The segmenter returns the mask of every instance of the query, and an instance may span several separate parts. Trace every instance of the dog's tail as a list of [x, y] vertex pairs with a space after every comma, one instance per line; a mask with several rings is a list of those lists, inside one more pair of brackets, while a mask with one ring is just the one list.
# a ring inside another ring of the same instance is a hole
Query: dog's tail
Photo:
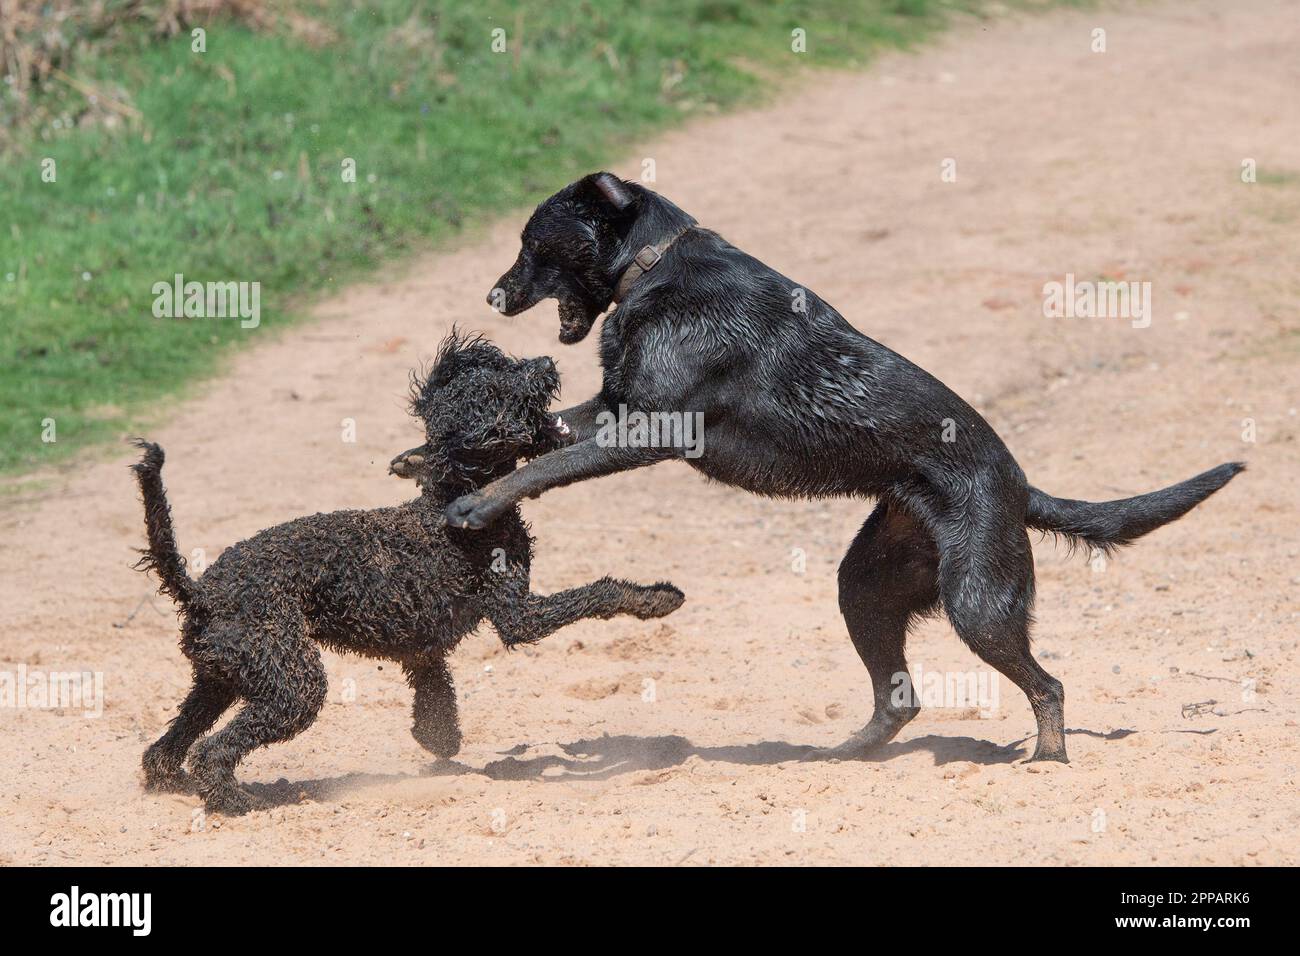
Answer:
[[1190, 479], [1163, 489], [1134, 497], [1104, 502], [1090, 502], [1057, 498], [1030, 487], [1026, 523], [1030, 528], [1054, 533], [1070, 540], [1072, 544], [1083, 544], [1107, 552], [1131, 542], [1155, 529], [1179, 518], [1226, 484], [1246, 466], [1239, 461], [1220, 465]]
[[160, 446], [137, 438], [133, 443], [144, 452], [142, 460], [133, 466], [142, 495], [145, 513], [148, 547], [140, 551], [141, 557], [135, 566], [137, 570], [154, 571], [160, 582], [160, 591], [168, 594], [185, 609], [195, 601], [197, 587], [186, 571], [186, 561], [177, 548], [169, 505], [161, 477], [161, 471], [165, 456]]

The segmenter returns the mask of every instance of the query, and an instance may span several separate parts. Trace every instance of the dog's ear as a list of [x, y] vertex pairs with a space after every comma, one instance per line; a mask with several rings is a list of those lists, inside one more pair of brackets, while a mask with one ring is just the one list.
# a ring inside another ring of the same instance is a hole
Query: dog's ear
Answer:
[[611, 173], [602, 171], [585, 177], [580, 183], [580, 193], [597, 202], [610, 205], [618, 214], [626, 211], [635, 202], [635, 197], [629, 186]]

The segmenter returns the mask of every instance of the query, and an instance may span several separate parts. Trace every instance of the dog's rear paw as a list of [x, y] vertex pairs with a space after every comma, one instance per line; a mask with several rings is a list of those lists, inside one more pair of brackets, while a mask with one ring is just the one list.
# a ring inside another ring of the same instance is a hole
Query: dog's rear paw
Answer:
[[147, 792], [162, 793], [196, 793], [194, 781], [171, 752], [159, 742], [152, 745], [145, 751], [142, 760], [142, 768], [144, 772], [144, 787]]
[[146, 771], [145, 786], [145, 791], [155, 793], [172, 793], [193, 794], [198, 790], [191, 776], [180, 768], [164, 772], [156, 771]]
[[639, 618], [648, 619], [666, 616], [679, 608], [685, 600], [685, 595], [679, 588], [667, 583], [659, 583], [654, 585], [638, 587], [632, 613]]
[[257, 805], [252, 796], [237, 786], [220, 788], [204, 795], [205, 810], [209, 813], [217, 813], [227, 816], [241, 816], [254, 809]]

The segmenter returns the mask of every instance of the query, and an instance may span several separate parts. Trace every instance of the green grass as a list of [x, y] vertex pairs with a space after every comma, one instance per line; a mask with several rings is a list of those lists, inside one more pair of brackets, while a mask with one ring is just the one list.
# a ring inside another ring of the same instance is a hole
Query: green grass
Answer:
[[[450, 239], [466, 224], [534, 202], [568, 180], [627, 153], [634, 138], [701, 111], [754, 101], [771, 79], [802, 68], [860, 64], [879, 46], [908, 46], [942, 25], [946, 9], [974, 9], [980, 0], [829, 0], [820, 3], [681, 0], [640, 4], [616, 0], [550, 0], [516, 15], [511, 4], [457, 0], [426, 4], [377, 0], [360, 11], [341, 1], [304, 9], [334, 27], [341, 40], [320, 49], [218, 20], [207, 27], [207, 52], [192, 53], [187, 33], [165, 41], [129, 29], [79, 55], [69, 70], [79, 84], [124, 95], [143, 116], [138, 123], [108, 126], [48, 122], [24, 132], [26, 146], [1, 158], [0, 175], [0, 473], [27, 470], [124, 431], [168, 406], [161, 400], [215, 369], [230, 348], [253, 343], [304, 312], [309, 298], [407, 252]], [[242, 329], [236, 320], [154, 318], [152, 285], [180, 272], [189, 280], [260, 281], [262, 318], [258, 329]], [[56, 83], [42, 112], [79, 114], [86, 94]], [[491, 30], [506, 29], [510, 51], [491, 52]], [[806, 30], [807, 54], [791, 53], [791, 30]], [[41, 182], [41, 160], [56, 162], [57, 182]], [[341, 162], [356, 160], [357, 183], [343, 182]], [[55, 419], [57, 442], [41, 441], [45, 419]]]

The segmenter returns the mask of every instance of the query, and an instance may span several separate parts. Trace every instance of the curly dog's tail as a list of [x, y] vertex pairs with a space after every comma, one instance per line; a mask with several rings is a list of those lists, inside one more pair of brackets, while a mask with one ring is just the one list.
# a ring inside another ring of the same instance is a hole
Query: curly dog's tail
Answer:
[[135, 566], [138, 570], [153, 571], [160, 581], [160, 591], [166, 593], [186, 609], [195, 602], [197, 587], [186, 571], [186, 561], [177, 548], [169, 506], [160, 473], [166, 456], [160, 446], [137, 438], [133, 443], [144, 452], [142, 460], [133, 466], [141, 490], [145, 512], [148, 548], [140, 551], [141, 557]]
[[1026, 522], [1028, 527], [1060, 535], [1075, 543], [1083, 543], [1106, 552], [1130, 543], [1153, 530], [1179, 518], [1226, 484], [1246, 467], [1244, 463], [1232, 462], [1223, 464], [1185, 481], [1157, 491], [1129, 498], [1103, 502], [1090, 502], [1056, 498], [1035, 488], [1030, 488]]

